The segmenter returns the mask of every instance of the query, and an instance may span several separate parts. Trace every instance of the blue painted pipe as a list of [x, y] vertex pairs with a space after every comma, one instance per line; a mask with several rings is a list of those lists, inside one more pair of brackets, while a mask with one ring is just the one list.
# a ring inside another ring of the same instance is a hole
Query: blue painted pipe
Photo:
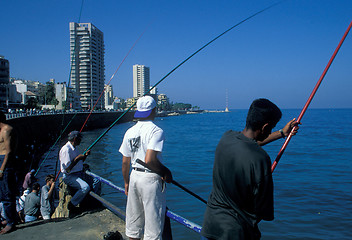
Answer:
[[[201, 229], [201, 226], [188, 220], [177, 214], [169, 210], [167, 210], [166, 214], [168, 217], [194, 231], [198, 233], [200, 233]], [[125, 193], [125, 189], [117, 186], [110, 181], [103, 178], [98, 175], [93, 173], [89, 171], [86, 171], [86, 174], [95, 178], [106, 184], [111, 187], [117, 190], [122, 193]]]

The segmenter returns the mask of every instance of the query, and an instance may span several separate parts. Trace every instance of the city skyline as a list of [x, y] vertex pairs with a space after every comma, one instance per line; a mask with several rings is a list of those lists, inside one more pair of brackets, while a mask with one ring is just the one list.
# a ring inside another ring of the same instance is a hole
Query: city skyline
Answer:
[[[228, 89], [228, 108], [247, 108], [253, 99], [260, 97], [267, 97], [283, 108], [302, 108], [351, 20], [352, 1], [318, 1], [288, 0], [264, 12], [228, 33], [206, 48], [177, 70], [158, 86], [159, 92], [167, 94], [174, 102], [187, 102], [205, 109], [224, 109], [226, 102], [226, 89]], [[268, 0], [247, 2], [221, 1], [180, 1], [144, 3], [120, 3], [109, 1], [102, 3], [86, 0], [83, 4], [82, 13], [80, 22], [91, 22], [104, 33], [105, 48], [106, 84], [128, 51], [141, 34], [145, 33], [138, 41], [111, 82], [116, 96], [126, 99], [132, 96], [133, 87], [131, 67], [135, 64], [142, 64], [151, 67], [150, 85], [152, 86], [172, 69], [207, 42], [225, 30], [256, 12], [274, 3]], [[5, 2], [0, 11], [2, 34], [7, 37], [0, 39], [0, 54], [10, 61], [10, 76], [46, 83], [52, 77], [59, 82], [68, 82], [70, 67], [68, 22], [77, 22], [79, 17], [81, 2], [49, 2], [39, 1], [34, 3], [20, 2]], [[347, 37], [315, 97], [311, 104], [312, 108], [352, 107], [352, 98], [349, 93], [351, 87], [352, 38], [350, 33]], [[6, 19], [11, 19], [10, 25]]]

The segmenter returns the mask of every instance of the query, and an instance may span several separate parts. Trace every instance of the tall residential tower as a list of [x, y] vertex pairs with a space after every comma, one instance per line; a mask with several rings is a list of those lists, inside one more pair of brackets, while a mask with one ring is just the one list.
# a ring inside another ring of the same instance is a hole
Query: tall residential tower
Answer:
[[[104, 89], [105, 74], [104, 55], [105, 51], [103, 33], [91, 23], [78, 23], [70, 22], [69, 26], [70, 30], [70, 50], [71, 72], [71, 85], [76, 93], [80, 96], [81, 106], [84, 109], [91, 109], [94, 105], [103, 91]], [[104, 108], [104, 98], [100, 98], [96, 106], [98, 108]]]
[[139, 65], [135, 64], [137, 65], [133, 65], [133, 97], [135, 97], [135, 98], [143, 96], [145, 93], [149, 91], [150, 87], [150, 68], [143, 65]]
[[7, 107], [8, 103], [8, 96], [9, 80], [10, 76], [9, 72], [9, 61], [2, 56], [0, 56], [0, 107], [3, 108]]

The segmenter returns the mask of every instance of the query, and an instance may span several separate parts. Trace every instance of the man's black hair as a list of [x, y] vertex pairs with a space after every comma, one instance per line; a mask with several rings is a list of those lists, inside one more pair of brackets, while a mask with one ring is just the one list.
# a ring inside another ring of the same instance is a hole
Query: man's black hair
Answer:
[[32, 190], [40, 190], [40, 184], [36, 182], [36, 184], [35, 182], [32, 186]]
[[6, 116], [4, 112], [2, 111], [0, 111], [0, 122], [5, 123], [6, 121]]
[[272, 128], [275, 127], [281, 118], [282, 114], [280, 109], [273, 103], [267, 99], [261, 98], [262, 99], [258, 99], [254, 100], [250, 107], [247, 115], [246, 124], [246, 128], [255, 131], [261, 129], [264, 125], [264, 124], [268, 123]]
[[52, 178], [54, 181], [55, 177], [53, 174], [50, 174], [46, 176], [45, 181], [46, 182], [50, 181]]

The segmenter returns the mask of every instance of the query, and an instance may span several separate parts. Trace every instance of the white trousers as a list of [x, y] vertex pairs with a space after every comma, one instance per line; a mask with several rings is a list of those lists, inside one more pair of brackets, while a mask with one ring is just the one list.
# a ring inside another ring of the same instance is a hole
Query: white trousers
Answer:
[[156, 174], [132, 170], [130, 177], [129, 189], [128, 194], [126, 210], [126, 236], [133, 238], [141, 238], [143, 235], [143, 228], [144, 230], [144, 240], [152, 240], [161, 239], [165, 218], [166, 200], [163, 185], [164, 184], [160, 177]]

